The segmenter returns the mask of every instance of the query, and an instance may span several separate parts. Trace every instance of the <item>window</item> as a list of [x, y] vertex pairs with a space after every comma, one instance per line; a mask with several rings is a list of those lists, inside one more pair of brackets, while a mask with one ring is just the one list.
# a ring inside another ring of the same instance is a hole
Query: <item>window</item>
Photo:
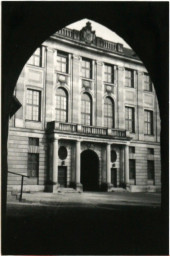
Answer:
[[145, 133], [147, 135], [153, 135], [153, 112], [148, 110], [145, 110], [144, 113], [144, 119]]
[[57, 71], [65, 73], [68, 73], [68, 54], [58, 51], [57, 54]]
[[106, 97], [104, 103], [104, 126], [109, 128], [113, 128], [114, 126], [114, 107], [112, 99], [108, 97]]
[[33, 153], [28, 153], [28, 176], [31, 177], [38, 177], [39, 163], [39, 154]]
[[35, 138], [29, 137], [29, 145], [32, 146], [39, 146], [39, 138]]
[[114, 70], [112, 65], [109, 65], [105, 64], [104, 67], [104, 81], [108, 83], [113, 83], [114, 81]]
[[63, 122], [67, 122], [68, 110], [67, 106], [68, 104], [67, 95], [65, 91], [63, 89], [59, 88], [58, 90], [57, 88], [56, 97], [56, 120], [59, 121]]
[[154, 180], [154, 161], [152, 160], [148, 160], [147, 163], [148, 176], [148, 180]]
[[41, 101], [41, 92], [36, 90], [28, 89], [27, 90], [27, 97], [26, 114], [26, 119], [29, 120], [36, 121], [40, 121]]
[[148, 91], [152, 91], [152, 82], [148, 74], [144, 74], [144, 90]]
[[134, 155], [135, 151], [135, 147], [131, 146], [129, 148], [129, 153], [133, 153]]
[[128, 130], [133, 133], [134, 131], [135, 133], [135, 129], [134, 116], [134, 108], [130, 107], [125, 107], [125, 122], [126, 130]]
[[125, 86], [128, 87], [134, 88], [134, 77], [133, 70], [129, 69], [125, 69]]
[[91, 60], [86, 59], [82, 58], [82, 77], [91, 79], [92, 77], [92, 64]]
[[81, 123], [85, 125], [91, 125], [91, 108], [92, 110], [91, 104], [91, 100], [89, 96], [87, 96], [89, 95], [85, 93], [82, 95], [81, 106]]
[[154, 155], [154, 149], [153, 148], [149, 148], [147, 149], [148, 153], [147, 151], [148, 155]]
[[37, 48], [35, 52], [33, 54], [28, 61], [28, 64], [34, 65], [35, 66], [42, 67], [42, 48], [40, 47], [38, 48]]
[[136, 177], [136, 164], [134, 159], [129, 159], [129, 179], [135, 179]]

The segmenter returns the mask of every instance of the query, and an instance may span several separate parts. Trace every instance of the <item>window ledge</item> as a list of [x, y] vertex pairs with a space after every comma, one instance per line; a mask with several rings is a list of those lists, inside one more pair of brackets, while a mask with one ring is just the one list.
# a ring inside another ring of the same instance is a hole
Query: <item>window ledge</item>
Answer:
[[89, 78], [81, 77], [82, 80], [87, 80], [93, 82], [94, 82], [94, 79]]
[[44, 69], [45, 67], [38, 66], [31, 64], [26, 63], [27, 68], [28, 67], [31, 67], [37, 69]]
[[38, 123], [42, 123], [42, 121], [37, 121], [33, 120], [25, 119], [26, 122]]
[[55, 70], [55, 74], [56, 73], [60, 75], [68, 76], [69, 78], [70, 74], [68, 73], [66, 73]]
[[104, 84], [107, 85], [112, 86], [116, 86], [116, 83], [112, 83], [106, 82], [104, 80]]

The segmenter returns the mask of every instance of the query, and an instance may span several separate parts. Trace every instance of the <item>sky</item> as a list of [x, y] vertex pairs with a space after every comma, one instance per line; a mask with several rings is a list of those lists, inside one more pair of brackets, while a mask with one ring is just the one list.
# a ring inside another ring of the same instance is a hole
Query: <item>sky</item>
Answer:
[[131, 48], [125, 41], [114, 32], [102, 25], [101, 25], [98, 23], [88, 19], [83, 19], [79, 21], [71, 24], [67, 26], [68, 28], [73, 29], [81, 30], [86, 24], [87, 21], [90, 21], [92, 25], [92, 30], [95, 30], [96, 32], [96, 36], [101, 37], [104, 39], [115, 42], [116, 43], [121, 43], [125, 46], [123, 47]]

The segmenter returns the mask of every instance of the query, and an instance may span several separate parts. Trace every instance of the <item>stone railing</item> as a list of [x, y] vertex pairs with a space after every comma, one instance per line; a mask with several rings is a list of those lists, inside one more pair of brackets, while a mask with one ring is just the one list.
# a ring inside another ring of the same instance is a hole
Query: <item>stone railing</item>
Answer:
[[120, 129], [115, 129], [103, 127], [90, 126], [78, 124], [66, 123], [52, 121], [47, 123], [47, 130], [54, 130], [59, 131], [65, 133], [69, 133], [86, 134], [91, 136], [94, 135], [92, 136], [104, 137], [108, 136], [113, 137], [117, 137], [121, 138], [130, 137], [129, 131], [124, 130]]
[[[109, 51], [118, 52], [123, 52], [123, 45], [119, 43], [112, 42], [96, 36], [94, 42], [93, 40], [93, 45], [95, 45], [97, 47], [102, 48]], [[64, 28], [55, 33], [55, 35], [57, 35], [68, 38], [75, 40], [81, 41], [82, 42], [81, 36], [80, 35], [80, 31], [74, 29]]]

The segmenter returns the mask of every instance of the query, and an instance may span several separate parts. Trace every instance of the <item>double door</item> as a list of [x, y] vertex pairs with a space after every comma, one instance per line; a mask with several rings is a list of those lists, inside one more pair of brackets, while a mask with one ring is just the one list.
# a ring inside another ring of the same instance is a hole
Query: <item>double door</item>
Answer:
[[58, 183], [59, 183], [61, 187], [67, 187], [67, 167], [65, 166], [59, 166], [58, 169]]
[[117, 188], [117, 168], [111, 168], [111, 182], [115, 188], [116, 186]]

